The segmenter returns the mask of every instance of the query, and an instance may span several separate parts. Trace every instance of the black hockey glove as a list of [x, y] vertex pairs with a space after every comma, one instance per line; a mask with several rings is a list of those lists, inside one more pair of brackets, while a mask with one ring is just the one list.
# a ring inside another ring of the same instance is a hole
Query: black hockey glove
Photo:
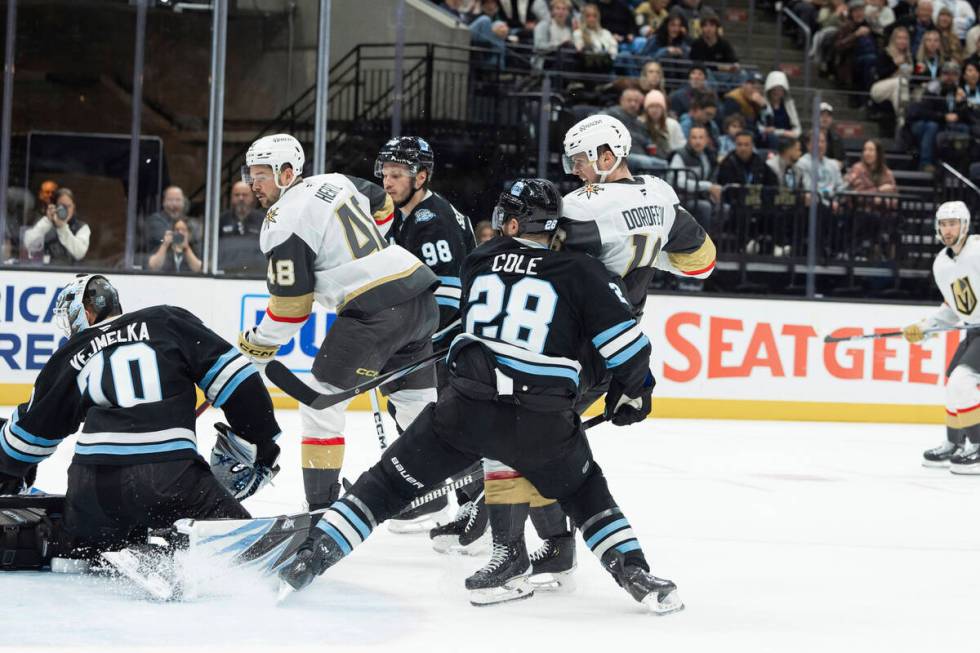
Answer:
[[625, 426], [642, 421], [649, 415], [651, 408], [651, 397], [655, 382], [652, 374], [648, 373], [642, 389], [638, 397], [631, 397], [624, 395], [624, 388], [614, 377], [611, 381], [609, 389], [606, 394], [605, 401], [605, 416], [607, 420], [618, 426]]
[[276, 464], [279, 454], [279, 447], [272, 441], [265, 442], [260, 446], [250, 442], [231, 431], [229, 425], [218, 423], [214, 425], [218, 432], [217, 439], [211, 454], [210, 461], [212, 472], [220, 483], [239, 501], [247, 498], [272, 481], [280, 469]]

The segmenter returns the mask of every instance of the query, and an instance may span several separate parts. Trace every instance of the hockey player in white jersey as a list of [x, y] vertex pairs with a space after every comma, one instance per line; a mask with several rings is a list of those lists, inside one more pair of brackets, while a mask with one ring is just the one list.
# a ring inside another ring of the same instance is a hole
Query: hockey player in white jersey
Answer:
[[977, 326], [979, 330], [969, 330], [952, 357], [947, 370], [948, 380], [945, 393], [947, 440], [939, 446], [923, 453], [923, 465], [929, 467], [949, 467], [951, 472], [959, 474], [980, 474], [980, 365], [980, 314], [976, 289], [980, 288], [980, 236], [969, 236], [970, 215], [968, 207], [961, 201], [944, 202], [938, 207], [935, 219], [936, 233], [944, 246], [935, 259], [932, 272], [945, 302], [935, 313], [903, 330], [905, 338], [912, 344], [924, 339], [924, 330], [963, 323]]
[[[564, 141], [564, 170], [579, 177], [585, 186], [566, 195], [563, 200], [564, 248], [586, 252], [599, 259], [614, 278], [622, 278], [624, 291], [637, 319], [642, 313], [649, 284], [657, 268], [682, 277], [702, 279], [710, 275], [715, 265], [715, 246], [706, 232], [682, 206], [676, 193], [665, 181], [653, 176], [631, 174], [626, 161], [632, 142], [628, 129], [616, 118], [599, 114], [580, 121], [567, 132]], [[557, 503], [540, 495], [518, 472], [496, 461], [485, 461], [485, 493], [491, 524], [511, 523], [514, 538], [524, 531], [524, 515], [528, 514], [544, 544], [530, 556], [533, 567], [531, 582], [537, 589], [555, 589], [571, 587], [569, 575], [575, 564], [574, 541], [568, 521]], [[579, 358], [583, 364], [582, 397], [576, 409], [580, 414], [606, 391], [607, 365], [592, 347]], [[509, 521], [496, 513], [510, 512]]]
[[[260, 235], [260, 247], [268, 259], [269, 305], [262, 321], [240, 334], [239, 349], [258, 364], [270, 362], [281, 345], [289, 341], [309, 317], [314, 300], [338, 313], [312, 364], [313, 384], [325, 393], [350, 388], [389, 369], [403, 366], [432, 352], [431, 337], [439, 322], [439, 310], [431, 290], [438, 284], [434, 273], [406, 249], [386, 241], [377, 230], [367, 199], [347, 176], [335, 173], [301, 178], [305, 157], [300, 143], [288, 134], [261, 137], [249, 147], [242, 175], [267, 213]], [[344, 453], [344, 403], [319, 411], [301, 405], [303, 478], [307, 501], [312, 510], [327, 505], [339, 495], [339, 476]], [[429, 369], [405, 378], [386, 390], [396, 407], [398, 424], [405, 429], [428, 403], [436, 400], [434, 373]]]

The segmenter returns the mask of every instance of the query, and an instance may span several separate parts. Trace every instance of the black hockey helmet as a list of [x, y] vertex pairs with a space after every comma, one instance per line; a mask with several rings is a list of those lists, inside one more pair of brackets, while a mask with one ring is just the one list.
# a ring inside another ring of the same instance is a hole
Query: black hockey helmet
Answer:
[[95, 314], [95, 324], [108, 318], [122, 313], [118, 292], [105, 276], [99, 275], [78, 274], [75, 279], [64, 288], [57, 297], [54, 312], [56, 323], [69, 337], [87, 328], [89, 324], [85, 312], [86, 307]]
[[499, 197], [493, 213], [492, 222], [493, 229], [500, 230], [508, 219], [515, 218], [519, 221], [520, 228], [519, 235], [526, 234], [553, 233], [557, 231], [562, 210], [562, 198], [556, 186], [548, 180], [537, 178], [515, 180], [508, 191], [503, 192]]
[[434, 167], [434, 152], [426, 140], [415, 136], [403, 136], [390, 139], [381, 149], [377, 156], [375, 164], [375, 176], [381, 179], [383, 163], [396, 163], [406, 165], [413, 176], [422, 170], [426, 170], [431, 178]]

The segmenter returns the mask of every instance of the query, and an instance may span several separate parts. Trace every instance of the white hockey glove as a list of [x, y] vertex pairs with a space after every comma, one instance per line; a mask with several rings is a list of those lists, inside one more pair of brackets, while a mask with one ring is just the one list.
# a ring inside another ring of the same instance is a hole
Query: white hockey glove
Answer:
[[240, 333], [238, 343], [238, 347], [244, 356], [251, 360], [256, 365], [263, 366], [272, 361], [279, 349], [279, 345], [263, 345], [255, 342], [255, 335], [256, 327], [252, 327]]
[[245, 440], [231, 431], [229, 425], [218, 423], [214, 425], [218, 432], [217, 439], [210, 456], [210, 463], [212, 472], [218, 481], [238, 500], [242, 500], [250, 496], [272, 481], [281, 469], [276, 464], [279, 454], [279, 447], [271, 441], [260, 453], [258, 446]]

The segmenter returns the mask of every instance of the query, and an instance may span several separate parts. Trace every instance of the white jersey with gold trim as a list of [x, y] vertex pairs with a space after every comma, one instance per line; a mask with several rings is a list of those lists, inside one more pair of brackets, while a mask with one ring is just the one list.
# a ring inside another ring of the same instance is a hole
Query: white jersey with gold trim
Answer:
[[345, 175], [332, 173], [302, 179], [284, 191], [279, 200], [268, 209], [260, 237], [260, 248], [268, 259], [267, 275], [270, 298], [267, 315], [256, 331], [256, 341], [262, 344], [279, 344], [288, 340], [308, 317], [314, 300], [340, 314], [354, 312], [367, 315], [406, 301], [432, 288], [437, 282], [435, 275], [405, 248], [387, 242], [378, 231], [368, 200]]
[[967, 238], [959, 254], [954, 256], [950, 248], [943, 248], [937, 256], [933, 265], [934, 278], [945, 302], [938, 312], [930, 318], [930, 326], [948, 326], [962, 321], [971, 324], [980, 324], [980, 310], [977, 293], [980, 289], [980, 235], [974, 235]]

